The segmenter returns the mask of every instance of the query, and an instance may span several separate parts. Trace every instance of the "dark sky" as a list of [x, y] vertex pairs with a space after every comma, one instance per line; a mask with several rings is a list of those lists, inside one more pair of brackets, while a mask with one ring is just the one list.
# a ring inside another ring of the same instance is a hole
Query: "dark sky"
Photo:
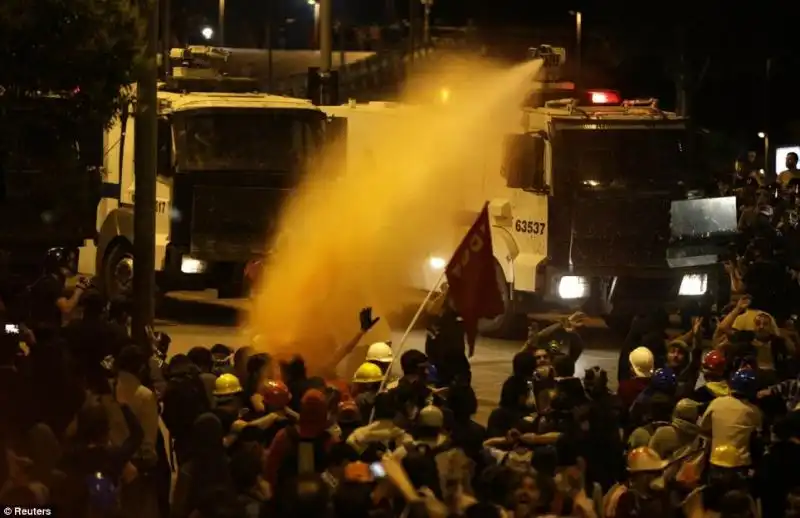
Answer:
[[[676, 95], [675, 79], [682, 70], [690, 96], [690, 115], [701, 124], [736, 138], [739, 146], [754, 146], [758, 144], [756, 132], [769, 128], [774, 144], [800, 142], [800, 124], [793, 132], [791, 121], [800, 119], [800, 75], [796, 71], [800, 63], [800, 48], [797, 21], [800, 17], [800, 3], [765, 0], [754, 2], [727, 2], [712, 0], [636, 3], [618, 0], [550, 2], [530, 0], [435, 0], [432, 12], [433, 23], [440, 25], [463, 25], [469, 19], [474, 21], [482, 36], [491, 46], [522, 49], [541, 43], [552, 43], [574, 48], [575, 20], [568, 11], [579, 8], [583, 14], [583, 69], [586, 82], [619, 88], [626, 97], [657, 96], [668, 109], [674, 106]], [[269, 0], [227, 0], [228, 32], [243, 38], [249, 33], [248, 46], [261, 46]], [[354, 24], [384, 23], [392, 0], [334, 0], [335, 14]], [[196, 34], [203, 23], [215, 24], [218, 0], [175, 0], [173, 20], [179, 17], [187, 32]], [[299, 45], [305, 44], [305, 33], [309, 34], [313, 11], [306, 0], [272, 0], [276, 19], [293, 19], [294, 31], [302, 33]], [[393, 0], [398, 17], [406, 18], [410, 3], [419, 7], [419, 0]], [[772, 60], [769, 82], [766, 73], [768, 57]]]

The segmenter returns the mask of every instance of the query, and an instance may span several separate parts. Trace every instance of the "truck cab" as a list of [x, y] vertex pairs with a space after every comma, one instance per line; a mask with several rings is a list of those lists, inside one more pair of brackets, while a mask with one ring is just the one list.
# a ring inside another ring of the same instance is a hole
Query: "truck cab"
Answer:
[[[330, 135], [328, 117], [309, 101], [261, 93], [246, 81], [192, 76], [161, 85], [158, 94], [158, 163], [156, 221], [156, 260], [157, 280], [160, 292], [216, 289], [220, 297], [239, 297], [245, 292], [248, 280], [245, 275], [248, 265], [260, 262], [273, 245], [280, 211], [285, 200], [309, 170]], [[81, 249], [81, 271], [96, 275], [108, 296], [124, 295], [130, 291], [133, 268], [133, 210], [135, 199], [135, 170], [134, 147], [136, 133], [133, 106], [125, 108], [105, 134], [105, 172], [103, 197], [97, 211], [97, 238]]]
[[705, 306], [727, 298], [727, 279], [717, 259], [736, 230], [736, 207], [734, 198], [706, 199], [704, 172], [692, 167], [687, 120], [659, 109], [653, 99], [624, 101], [614, 91], [587, 91], [575, 98], [547, 101], [543, 107], [524, 108], [521, 132], [506, 137], [500, 174], [503, 184], [490, 198], [495, 255], [506, 302], [506, 313], [482, 325], [485, 333], [503, 334], [510, 330], [516, 317], [528, 313], [578, 310], [604, 317], [612, 327], [639, 313], [663, 307], [666, 300], [669, 309]]

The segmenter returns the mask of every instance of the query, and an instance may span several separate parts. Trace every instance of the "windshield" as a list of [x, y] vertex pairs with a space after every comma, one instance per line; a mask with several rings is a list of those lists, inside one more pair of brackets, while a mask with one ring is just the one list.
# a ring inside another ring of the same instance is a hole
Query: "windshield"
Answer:
[[683, 128], [639, 128], [626, 129], [563, 129], [557, 132], [553, 144], [553, 158], [556, 169], [565, 170], [568, 177], [579, 186], [590, 188], [605, 188], [643, 186], [676, 186], [688, 179], [689, 163], [685, 140], [686, 132]]
[[323, 115], [315, 111], [292, 109], [215, 109], [182, 113], [183, 124], [177, 124], [176, 149], [178, 168], [186, 170], [250, 170], [291, 171], [298, 167], [318, 149], [322, 141]]

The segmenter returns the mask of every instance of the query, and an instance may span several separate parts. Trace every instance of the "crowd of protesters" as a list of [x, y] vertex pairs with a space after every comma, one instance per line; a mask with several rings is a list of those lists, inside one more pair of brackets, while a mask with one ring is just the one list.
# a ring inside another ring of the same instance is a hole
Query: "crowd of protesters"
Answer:
[[473, 389], [463, 324], [446, 293], [428, 311], [426, 350], [395, 351], [390, 343], [374, 343], [351, 379], [336, 379], [336, 366], [377, 322], [369, 307], [353, 318], [354, 339], [333, 353], [330, 370], [319, 377], [308, 374], [302, 357], [279, 361], [250, 346], [233, 349], [221, 344], [169, 356], [169, 337], [150, 331], [144, 346], [129, 337], [129, 306], [123, 301], [105, 301], [90, 284], [82, 281], [72, 293], [64, 289], [68, 258], [59, 249], [49, 253], [44, 275], [20, 296], [1, 289], [0, 368], [0, 433], [5, 452], [0, 468], [0, 504], [14, 508], [51, 508], [55, 516], [201, 518], [516, 517], [779, 517], [800, 515], [800, 385], [794, 315], [799, 264], [790, 242], [798, 223], [797, 157], [790, 154], [785, 172], [772, 187], [744, 168], [725, 189], [734, 189], [741, 205], [740, 234], [728, 264], [734, 300], [716, 314], [694, 319], [683, 334], [670, 333], [663, 318], [637, 317], [622, 347], [617, 384], [598, 366], [575, 372], [583, 350], [581, 313], [542, 329], [534, 325], [513, 359], [496, 407], [485, 424], [473, 420], [479, 405]]

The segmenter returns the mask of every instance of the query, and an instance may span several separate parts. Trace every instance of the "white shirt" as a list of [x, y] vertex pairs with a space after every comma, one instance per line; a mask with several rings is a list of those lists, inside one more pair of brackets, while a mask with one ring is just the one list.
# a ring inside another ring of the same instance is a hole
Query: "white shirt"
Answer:
[[750, 440], [753, 433], [762, 427], [762, 415], [760, 410], [752, 403], [730, 396], [722, 396], [713, 400], [700, 420], [699, 424], [702, 430], [711, 433], [711, 450], [719, 446], [730, 445], [736, 448], [741, 454], [739, 466], [747, 466], [751, 463], [750, 450]]

